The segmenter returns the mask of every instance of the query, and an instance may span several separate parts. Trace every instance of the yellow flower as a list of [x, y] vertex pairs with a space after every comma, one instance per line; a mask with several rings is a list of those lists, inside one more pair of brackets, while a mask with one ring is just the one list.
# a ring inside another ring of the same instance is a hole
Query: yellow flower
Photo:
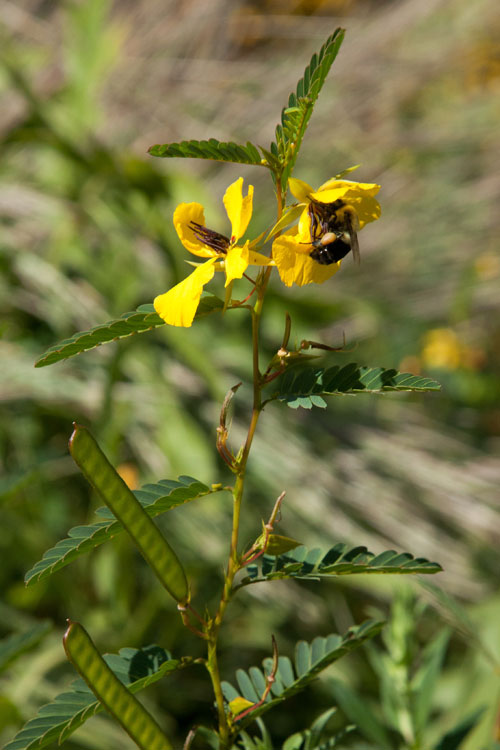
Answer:
[[428, 331], [425, 336], [422, 352], [422, 359], [425, 365], [431, 368], [453, 370], [458, 368], [461, 362], [462, 348], [456, 334], [452, 329], [446, 328], [438, 328]]
[[[380, 218], [380, 205], [374, 197], [380, 189], [380, 185], [354, 182], [342, 179], [332, 178], [315, 191], [309, 184], [295, 178], [290, 178], [289, 183], [290, 190], [304, 208], [300, 216], [298, 225], [289, 230], [274, 240], [272, 256], [284, 284], [291, 287], [294, 283], [300, 286], [311, 283], [322, 283], [335, 274], [340, 268], [341, 260], [319, 262], [311, 257], [314, 246], [311, 241], [320, 239], [328, 233], [336, 234], [336, 240], [343, 248], [344, 255], [348, 252], [352, 244], [352, 234], [362, 229], [365, 224]], [[351, 231], [342, 227], [339, 217], [339, 207], [347, 207], [353, 225]], [[324, 209], [310, 209], [314, 205], [325, 205]], [[331, 218], [335, 227], [327, 227]], [[320, 219], [314, 218], [320, 211]]]
[[193, 254], [207, 260], [196, 268], [191, 275], [165, 293], [154, 298], [154, 306], [157, 313], [168, 325], [187, 327], [191, 326], [200, 300], [204, 285], [212, 279], [216, 270], [224, 270], [226, 275], [226, 287], [235, 279], [241, 278], [249, 265], [266, 266], [272, 263], [271, 259], [254, 251], [250, 250], [248, 241], [241, 247], [236, 244], [245, 233], [252, 214], [253, 186], [249, 186], [247, 196], [242, 196], [243, 178], [239, 178], [227, 188], [223, 200], [231, 226], [231, 238], [227, 237], [206, 227], [203, 206], [198, 203], [181, 203], [174, 212], [173, 222], [179, 238], [186, 249]]

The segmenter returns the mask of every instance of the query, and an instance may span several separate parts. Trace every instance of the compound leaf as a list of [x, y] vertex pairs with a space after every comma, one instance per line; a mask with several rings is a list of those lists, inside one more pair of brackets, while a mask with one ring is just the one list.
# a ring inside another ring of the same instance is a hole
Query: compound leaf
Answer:
[[[295, 652], [295, 665], [287, 656], [279, 656], [277, 671], [269, 693], [265, 701], [237, 723], [238, 729], [243, 729], [251, 722], [275, 706], [303, 689], [322, 671], [335, 661], [359, 647], [367, 640], [378, 634], [384, 625], [382, 621], [369, 620], [348, 630], [345, 635], [332, 634], [326, 637], [317, 637], [310, 644], [304, 641], [297, 642]], [[248, 672], [237, 670], [237, 688], [227, 682], [221, 683], [225, 698], [229, 702], [240, 696], [256, 704], [263, 694], [263, 688], [266, 684], [266, 676], [271, 674], [274, 660], [269, 657], [263, 660], [263, 670], [253, 666]]]
[[440, 390], [440, 384], [432, 379], [408, 373], [400, 373], [393, 369], [362, 367], [355, 363], [351, 363], [342, 367], [334, 366], [326, 369], [311, 367], [287, 370], [276, 382], [277, 389], [269, 399], [282, 401], [292, 408], [300, 407], [309, 409], [316, 405], [324, 409], [327, 404], [321, 397], [331, 395], [343, 395], [363, 393], [380, 393], [392, 391], [404, 391], [419, 392]]
[[289, 94], [288, 106], [283, 109], [281, 117], [281, 122], [276, 128], [276, 143], [271, 145], [271, 151], [277, 150], [284, 167], [282, 175], [282, 188], [286, 189], [286, 183], [295, 163], [298, 152], [316, 101], [330, 69], [336, 57], [344, 38], [345, 31], [338, 27], [322, 46], [319, 52], [314, 54], [302, 77], [297, 84], [296, 91]]
[[302, 545], [284, 554], [277, 556], [264, 555], [247, 567], [248, 577], [243, 580], [240, 585], [289, 578], [307, 579], [311, 580], [342, 575], [365, 574], [432, 574], [442, 571], [441, 565], [423, 558], [414, 558], [410, 553], [399, 553], [391, 549], [376, 555], [363, 546], [348, 548], [346, 544], [338, 543], [324, 554], [318, 549], [309, 550]]
[[[96, 514], [106, 520], [87, 525], [76, 526], [70, 529], [68, 537], [60, 541], [45, 553], [42, 558], [25, 575], [25, 585], [31, 585], [43, 579], [72, 562], [77, 558], [123, 532], [124, 528], [107, 506], [97, 509]], [[214, 492], [220, 491], [220, 487], [212, 489], [192, 477], [180, 476], [177, 481], [171, 480], [161, 480], [155, 484], [148, 484], [133, 493], [149, 516], [154, 517], [178, 506]]]
[[220, 142], [214, 138], [207, 140], [192, 140], [175, 143], [159, 144], [149, 147], [148, 152], [151, 156], [171, 158], [175, 157], [186, 158], [199, 158], [225, 162], [240, 163], [255, 165], [265, 165], [259, 152], [255, 146], [249, 142], [243, 145], [232, 142]]
[[[89, 718], [104, 710], [83, 680], [78, 679], [71, 685], [69, 690], [60, 694], [50, 703], [42, 707], [34, 718], [30, 720], [4, 748], [4, 750], [40, 750], [48, 746], [54, 747], [55, 743], [60, 744]], [[174, 660], [169, 652], [158, 646], [152, 645], [141, 649], [125, 648], [120, 650], [119, 654], [104, 654], [103, 658], [117, 678], [125, 685], [131, 693], [135, 693], [160, 679], [168, 673], [188, 664], [189, 660]]]
[[[138, 307], [136, 311], [125, 313], [119, 318], [98, 326], [86, 331], [77, 333], [70, 337], [50, 347], [35, 363], [35, 367], [42, 367], [50, 365], [96, 347], [102, 344], [154, 329], [166, 324], [155, 312], [153, 304], [145, 304]], [[207, 294], [201, 298], [195, 317], [198, 318], [222, 310], [224, 305], [223, 301], [213, 295]]]

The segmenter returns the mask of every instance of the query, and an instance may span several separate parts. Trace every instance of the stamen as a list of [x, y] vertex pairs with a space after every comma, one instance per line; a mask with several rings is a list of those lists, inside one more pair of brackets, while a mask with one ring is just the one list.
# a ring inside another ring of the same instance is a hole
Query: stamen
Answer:
[[197, 239], [212, 249], [217, 253], [225, 255], [231, 243], [229, 239], [223, 235], [193, 221], [191, 221], [189, 225]]

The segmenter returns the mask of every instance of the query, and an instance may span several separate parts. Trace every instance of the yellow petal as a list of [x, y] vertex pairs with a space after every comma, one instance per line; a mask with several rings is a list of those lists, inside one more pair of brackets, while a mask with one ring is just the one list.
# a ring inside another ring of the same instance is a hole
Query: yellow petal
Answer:
[[[348, 185], [342, 185], [336, 184], [324, 189], [325, 190], [317, 190], [308, 197], [312, 198], [321, 203], [332, 203], [340, 198], [343, 198], [349, 191]], [[340, 183], [340, 180], [336, 181]]]
[[[309, 242], [311, 237], [311, 218], [307, 209], [302, 212], [299, 220], [298, 227], [298, 235], [300, 235], [300, 242]], [[310, 253], [311, 248], [309, 248]]]
[[376, 199], [370, 195], [360, 196], [351, 199], [347, 194], [346, 199], [355, 209], [359, 222], [359, 228], [361, 229], [367, 223], [377, 220], [381, 214], [381, 209], [380, 205]]
[[341, 261], [328, 265], [321, 265], [309, 257], [310, 246], [300, 244], [300, 235], [283, 234], [273, 242], [273, 258], [276, 264], [282, 282], [287, 286], [291, 286], [295, 283], [300, 286], [312, 283], [322, 283], [332, 277], [340, 269]]
[[320, 186], [317, 191], [313, 192], [313, 196], [314, 198], [316, 193], [331, 189], [340, 189], [345, 188], [348, 190], [353, 190], [362, 193], [369, 194], [373, 196], [377, 194], [380, 189], [379, 185], [372, 183], [361, 183], [349, 180], [346, 180], [331, 178]]
[[182, 203], [178, 205], [174, 212], [173, 219], [174, 226], [179, 237], [184, 247], [192, 253], [200, 257], [210, 258], [215, 255], [214, 251], [199, 240], [195, 235], [189, 224], [194, 222], [204, 226], [205, 224], [204, 210], [202, 204], [194, 203]]
[[245, 233], [252, 214], [253, 196], [253, 186], [249, 184], [247, 197], [242, 195], [243, 179], [241, 177], [227, 188], [223, 200], [232, 228], [231, 242], [235, 242], [241, 238]]
[[314, 192], [312, 187], [308, 184], [300, 179], [294, 178], [289, 178], [288, 182], [291, 193], [301, 202], [305, 202], [309, 199], [310, 194]]
[[248, 252], [246, 243], [244, 247], [233, 247], [228, 250], [225, 260], [226, 281], [225, 285], [226, 287], [235, 279], [243, 278], [242, 277], [248, 266]]
[[331, 179], [319, 188], [320, 189], [310, 195], [313, 199], [323, 203], [331, 203], [341, 198], [355, 208], [359, 221], [359, 227], [360, 229], [367, 223], [374, 221], [380, 217], [381, 211], [378, 201], [373, 197], [379, 191], [380, 186], [376, 184], [366, 183], [358, 183], [347, 180], [339, 180]]
[[154, 300], [154, 306], [157, 313], [167, 324], [180, 327], [190, 327], [194, 319], [204, 285], [212, 279], [215, 271], [214, 266], [217, 259], [212, 258], [198, 268], [188, 277], [164, 294], [157, 296]]
[[274, 265], [272, 259], [257, 252], [249, 250], [249, 241], [246, 241], [243, 247], [233, 247], [228, 250], [225, 261], [226, 279], [226, 286], [235, 279], [241, 278], [249, 265], [265, 266]]

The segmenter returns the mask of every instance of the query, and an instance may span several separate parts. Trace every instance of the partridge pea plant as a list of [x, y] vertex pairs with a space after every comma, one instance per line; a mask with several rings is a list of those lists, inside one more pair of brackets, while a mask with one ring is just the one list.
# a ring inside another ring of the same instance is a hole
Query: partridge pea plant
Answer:
[[[307, 125], [321, 89], [343, 39], [343, 30], [335, 30], [311, 61], [281, 114], [274, 141], [268, 149], [249, 143], [243, 145], [211, 139], [151, 146], [150, 154], [157, 157], [198, 158], [243, 164], [270, 172], [276, 195], [275, 223], [259, 236], [251, 235], [253, 188], [240, 177], [226, 188], [223, 200], [229, 222], [222, 226], [207, 226], [203, 206], [196, 202], [182, 202], [173, 213], [174, 227], [193, 269], [181, 282], [166, 291], [159, 289], [154, 301], [96, 328], [77, 334], [49, 349], [36, 364], [41, 368], [103, 343], [164, 326], [191, 327], [203, 316], [219, 315], [219, 336], [223, 336], [225, 319], [235, 309], [245, 309], [251, 322], [249, 341], [253, 364], [253, 405], [245, 437], [240, 446], [234, 446], [228, 429], [227, 410], [241, 383], [232, 386], [222, 404], [215, 445], [228, 470], [210, 486], [188, 476], [164, 480], [133, 492], [114, 469], [87, 428], [75, 423], [69, 446], [72, 457], [104, 503], [94, 524], [74, 528], [26, 574], [27, 586], [41, 580], [124, 531], [135, 544], [177, 608], [183, 624], [204, 644], [204, 656], [172, 655], [161, 646], [123, 649], [119, 655], [101, 656], [82, 624], [70, 621], [63, 641], [68, 658], [82, 678], [32, 719], [7, 746], [8, 750], [43, 748], [66, 739], [87, 718], [104, 709], [113, 716], [141, 749], [154, 750], [172, 748], [160, 718], [154, 719], [134, 696], [138, 691], [167, 676], [172, 684], [176, 671], [201, 663], [210, 675], [216, 719], [213, 726], [194, 726], [184, 742], [226, 750], [236, 746], [255, 747], [246, 729], [257, 720], [270, 748], [270, 741], [260, 717], [306, 687], [324, 668], [378, 634], [384, 623], [369, 619], [346, 632], [297, 643], [294, 661], [280, 651], [280, 645], [270, 633], [270, 651], [261, 668], [239, 669], [235, 685], [222, 679], [218, 656], [225, 615], [235, 596], [245, 587], [285, 579], [315, 580], [353, 574], [407, 574], [439, 572], [439, 564], [390, 549], [375, 555], [363, 546], [350, 547], [334, 541], [328, 550], [311, 550], [276, 532], [285, 492], [270, 501], [268, 515], [256, 540], [240, 539], [240, 514], [252, 512], [245, 502], [245, 482], [254, 436], [265, 407], [275, 401], [291, 408], [327, 407], [326, 397], [345, 394], [438, 390], [437, 382], [392, 370], [348, 365], [321, 367], [308, 349], [321, 349], [328, 356], [328, 345], [305, 340], [294, 349], [289, 346], [291, 319], [286, 315], [283, 334], [270, 361], [261, 361], [260, 335], [269, 283], [296, 285], [332, 283], [345, 257], [358, 256], [358, 232], [380, 217], [377, 184], [356, 182], [345, 178], [354, 168], [338, 173], [328, 167], [324, 183], [316, 188], [292, 175]], [[183, 563], [152, 518], [212, 493], [232, 494], [232, 527], [218, 601], [208, 603], [193, 585]], [[327, 733], [325, 716], [300, 733], [293, 747], [339, 746], [340, 737]]]

